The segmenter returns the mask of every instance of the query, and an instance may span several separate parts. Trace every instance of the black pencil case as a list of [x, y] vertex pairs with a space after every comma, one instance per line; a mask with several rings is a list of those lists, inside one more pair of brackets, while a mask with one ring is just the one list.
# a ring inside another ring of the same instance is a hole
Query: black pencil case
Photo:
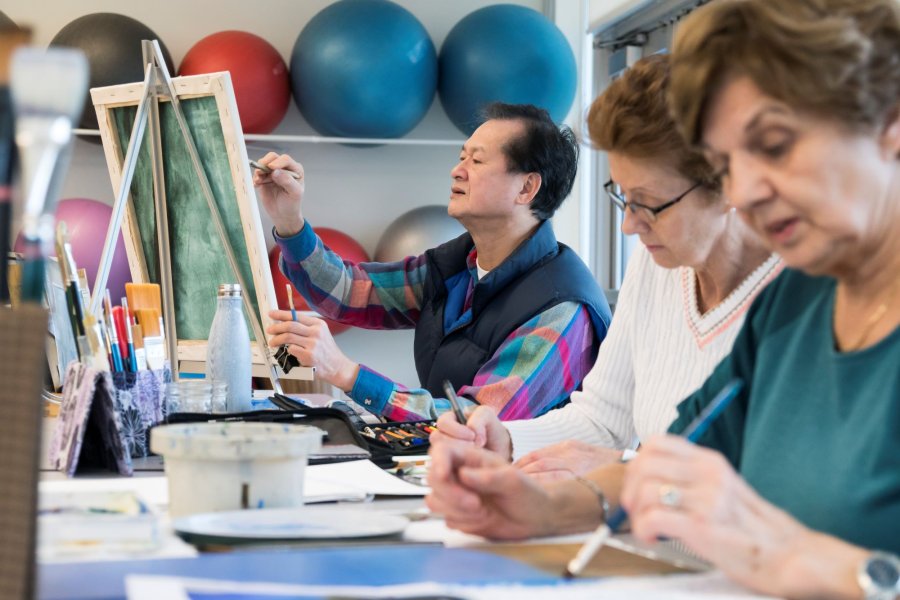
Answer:
[[[428, 429], [435, 429], [435, 421], [430, 420], [403, 422], [391, 422], [371, 424], [367, 423], [349, 406], [338, 403], [344, 413], [362, 436], [371, 454], [371, 460], [383, 468], [395, 467], [392, 457], [427, 454], [430, 446]], [[275, 393], [271, 399], [274, 404], [285, 410], [311, 410], [288, 396]]]
[[[284, 410], [260, 410], [235, 413], [174, 413], [167, 416], [166, 423], [219, 422], [265, 422], [303, 424], [317, 427], [326, 432], [323, 442], [323, 451], [310, 456], [308, 464], [314, 464], [368, 458], [371, 451], [365, 438], [359, 433], [345, 413], [339, 410], [325, 407], [319, 408], [305, 407], [300, 409]], [[353, 452], [352, 447], [358, 447], [360, 452]]]
[[[434, 429], [435, 421], [417, 421], [415, 422], [390, 422], [366, 426], [361, 432], [373, 456], [372, 460], [387, 466], [392, 466], [391, 456], [402, 456], [427, 454], [430, 447], [429, 437], [430, 433], [429, 429]], [[376, 460], [376, 455], [384, 455], [384, 459]]]

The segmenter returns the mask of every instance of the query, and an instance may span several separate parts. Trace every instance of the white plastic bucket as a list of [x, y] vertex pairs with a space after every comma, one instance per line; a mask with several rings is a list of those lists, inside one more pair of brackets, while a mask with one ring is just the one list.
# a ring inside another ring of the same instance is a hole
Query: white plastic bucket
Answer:
[[226, 422], [167, 425], [155, 427], [151, 433], [151, 450], [163, 456], [169, 487], [169, 513], [174, 517], [197, 513], [248, 508], [265, 508], [299, 506], [303, 504], [303, 483], [308, 454], [320, 450], [323, 431], [311, 426], [264, 423]]

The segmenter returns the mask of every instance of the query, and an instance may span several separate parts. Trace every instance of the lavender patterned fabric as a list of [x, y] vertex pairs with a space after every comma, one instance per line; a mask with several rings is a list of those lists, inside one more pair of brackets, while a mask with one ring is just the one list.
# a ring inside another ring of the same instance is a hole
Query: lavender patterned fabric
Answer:
[[164, 420], [164, 398], [165, 386], [171, 379], [170, 370], [167, 368], [156, 371], [149, 370], [136, 373], [122, 372], [112, 374], [112, 383], [114, 390], [114, 401], [121, 423], [121, 432], [124, 444], [132, 458], [145, 457], [149, 455], [149, 428]]
[[149, 452], [149, 428], [163, 420], [164, 388], [171, 378], [169, 367], [159, 371], [142, 371], [138, 373], [113, 373], [98, 371], [78, 362], [71, 362], [67, 368], [64, 392], [58, 420], [50, 446], [50, 460], [53, 467], [73, 476], [79, 465], [104, 467], [115, 470], [124, 475], [132, 475], [131, 457], [146, 457]]
[[50, 447], [50, 462], [53, 467], [64, 472], [71, 477], [79, 466], [98, 466], [116, 470], [123, 475], [130, 476], [132, 472], [131, 456], [126, 449], [121, 436], [121, 425], [113, 400], [108, 372], [101, 372], [79, 362], [71, 362], [67, 368], [66, 381], [59, 416]]

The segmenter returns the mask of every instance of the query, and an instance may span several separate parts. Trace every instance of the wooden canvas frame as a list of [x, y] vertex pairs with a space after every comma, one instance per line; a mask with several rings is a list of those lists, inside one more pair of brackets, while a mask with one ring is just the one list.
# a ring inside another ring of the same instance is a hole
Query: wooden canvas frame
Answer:
[[[228, 73], [215, 73], [171, 79], [182, 109], [187, 113], [191, 106], [204, 106], [199, 111], [216, 109], [217, 116], [207, 119], [203, 136], [193, 133], [194, 143], [199, 146], [213, 138], [210, 157], [204, 165], [218, 205], [232, 208], [231, 214], [222, 214], [234, 242], [232, 246], [239, 259], [246, 259], [254, 290], [245, 292], [251, 294], [263, 328], [271, 322], [267, 313], [277, 305], [260, 217], [235, 99]], [[125, 175], [125, 156], [134, 118], [127, 122], [129, 109], [136, 111], [146, 91], [144, 82], [91, 89], [107, 165], [114, 190], [118, 190]], [[158, 256], [147, 250], [153, 245], [142, 232], [141, 226], [147, 227], [145, 212], [153, 186], [135, 174], [126, 206], [122, 230], [132, 279], [139, 284], [159, 280]], [[206, 338], [195, 333], [204, 330], [214, 311], [216, 287], [210, 285], [190, 294], [190, 302], [176, 302], [177, 321], [188, 327], [176, 327], [179, 370], [202, 371], [206, 353]], [[267, 375], [269, 361], [254, 343], [252, 349], [254, 375]], [[145, 134], [138, 163], [146, 170], [150, 150], [148, 146], [150, 136]], [[297, 368], [284, 378], [312, 380], [312, 368]], [[161, 138], [164, 169], [177, 174], [180, 169], [167, 161], [167, 141], [164, 134]], [[172, 285], [176, 290], [182, 281], [187, 286], [193, 284], [193, 276], [179, 275], [173, 268]], [[188, 247], [179, 247], [178, 235], [170, 236], [170, 252], [188, 256]], [[202, 268], [221, 258], [209, 252], [205, 255], [192, 258]], [[177, 229], [180, 216], [170, 213], [168, 223]], [[174, 197], [166, 180], [167, 204]], [[169, 102], [162, 98], [158, 101], [161, 112]], [[184, 336], [178, 329], [190, 329], [195, 334]], [[209, 210], [205, 202], [197, 211]], [[194, 215], [193, 208], [181, 214]], [[198, 237], [210, 233], [197, 231]], [[202, 238], [214, 246], [215, 242]]]

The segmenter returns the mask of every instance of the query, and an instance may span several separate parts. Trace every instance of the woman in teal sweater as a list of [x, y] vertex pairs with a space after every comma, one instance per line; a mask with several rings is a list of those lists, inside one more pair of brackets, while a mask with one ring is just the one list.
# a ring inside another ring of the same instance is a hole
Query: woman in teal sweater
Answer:
[[[628, 467], [613, 466], [589, 475], [614, 505], [617, 499], [629, 512], [633, 532], [641, 539], [676, 538], [743, 584], [769, 594], [792, 597], [894, 598], [900, 591], [900, 431], [900, 4], [892, 0], [719, 0], [697, 10], [681, 24], [674, 47], [670, 100], [675, 118], [687, 139], [698, 145], [721, 174], [725, 194], [744, 218], [789, 267], [756, 301], [732, 350], [701, 389], [684, 401], [670, 431], [680, 432], [731, 377], [744, 380], [745, 390], [695, 447], [674, 435], [649, 440]], [[503, 538], [586, 530], [604, 516], [591, 487], [578, 481], [541, 487], [484, 450], [436, 443], [431, 478], [434, 491], [428, 503], [458, 529]]]

